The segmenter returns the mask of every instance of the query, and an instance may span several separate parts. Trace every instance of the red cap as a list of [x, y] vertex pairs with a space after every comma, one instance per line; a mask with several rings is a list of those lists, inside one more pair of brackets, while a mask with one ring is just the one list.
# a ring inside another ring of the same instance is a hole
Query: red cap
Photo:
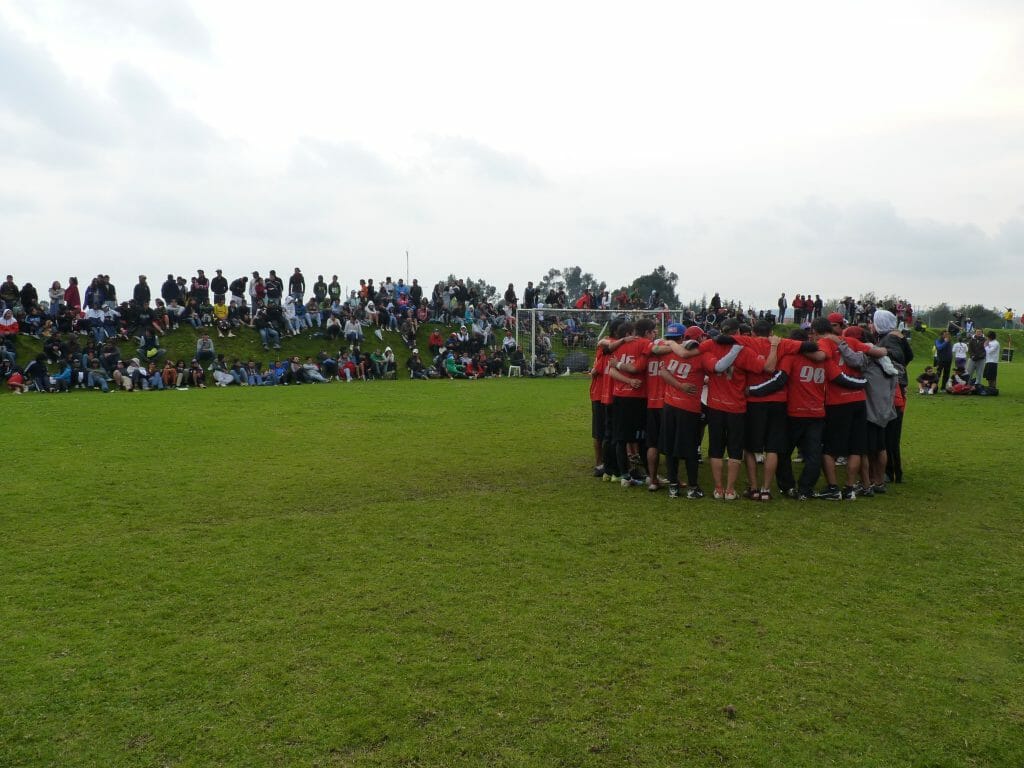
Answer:
[[838, 312], [834, 312], [829, 314], [827, 320], [832, 324], [839, 324], [846, 325], [846, 320], [845, 316]]
[[704, 337], [704, 333], [697, 325], [693, 325], [688, 327], [684, 334], [684, 338], [688, 340], [698, 340]]

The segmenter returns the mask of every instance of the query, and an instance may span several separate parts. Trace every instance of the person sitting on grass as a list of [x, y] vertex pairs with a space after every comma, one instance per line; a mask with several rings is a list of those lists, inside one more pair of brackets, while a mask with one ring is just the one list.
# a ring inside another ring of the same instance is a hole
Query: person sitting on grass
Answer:
[[4, 358], [0, 360], [0, 381], [4, 381], [13, 394], [22, 394], [28, 389], [21, 369], [8, 359]]
[[936, 394], [939, 384], [939, 377], [933, 366], [926, 366], [924, 372], [917, 377], [917, 382], [919, 386], [919, 394], [926, 395], [932, 395]]
[[207, 333], [203, 333], [196, 343], [196, 352], [195, 357], [200, 363], [211, 362], [216, 358], [216, 354], [213, 341]]
[[444, 367], [446, 375], [449, 379], [460, 378], [466, 378], [465, 366], [458, 364], [456, 360], [453, 352], [449, 351], [444, 360]]
[[969, 395], [974, 393], [975, 389], [971, 383], [967, 374], [964, 366], [959, 366], [948, 382], [946, 388], [947, 393], [955, 395]]

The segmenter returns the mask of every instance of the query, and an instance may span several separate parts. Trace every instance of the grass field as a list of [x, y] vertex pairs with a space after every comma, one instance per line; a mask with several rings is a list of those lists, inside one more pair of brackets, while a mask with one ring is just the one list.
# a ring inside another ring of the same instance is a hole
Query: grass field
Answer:
[[563, 766], [1021, 766], [1024, 762], [1024, 554], [1019, 435], [1024, 377], [1019, 364], [1001, 366], [1001, 398], [911, 398], [904, 436], [906, 482], [884, 497], [847, 503], [685, 501], [592, 479], [586, 379], [407, 382], [106, 395], [95, 393], [4, 398], [7, 504], [0, 514], [0, 766], [556, 765]]

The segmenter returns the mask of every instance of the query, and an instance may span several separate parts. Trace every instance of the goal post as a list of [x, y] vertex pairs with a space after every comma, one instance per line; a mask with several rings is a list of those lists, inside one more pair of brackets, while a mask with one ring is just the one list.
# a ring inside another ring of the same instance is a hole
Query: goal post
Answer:
[[627, 310], [565, 309], [543, 307], [532, 309], [517, 308], [515, 315], [515, 335], [517, 346], [523, 353], [529, 372], [533, 375], [548, 373], [578, 372], [589, 370], [594, 358], [597, 341], [608, 333], [608, 328], [614, 319], [622, 317], [635, 321], [646, 316], [654, 321], [659, 335], [663, 335], [668, 323], [679, 320], [684, 310], [671, 311], [666, 309], [650, 310], [631, 309]]

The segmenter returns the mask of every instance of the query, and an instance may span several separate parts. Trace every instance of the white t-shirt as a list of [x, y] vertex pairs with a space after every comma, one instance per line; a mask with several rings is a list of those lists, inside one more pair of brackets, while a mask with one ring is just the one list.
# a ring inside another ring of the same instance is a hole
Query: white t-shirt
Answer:
[[953, 345], [952, 352], [954, 359], [966, 359], [968, 355], [968, 348], [966, 342], [958, 342]]
[[985, 361], [987, 363], [999, 363], [1000, 343], [996, 340], [991, 340], [986, 343], [985, 348], [986, 352]]

